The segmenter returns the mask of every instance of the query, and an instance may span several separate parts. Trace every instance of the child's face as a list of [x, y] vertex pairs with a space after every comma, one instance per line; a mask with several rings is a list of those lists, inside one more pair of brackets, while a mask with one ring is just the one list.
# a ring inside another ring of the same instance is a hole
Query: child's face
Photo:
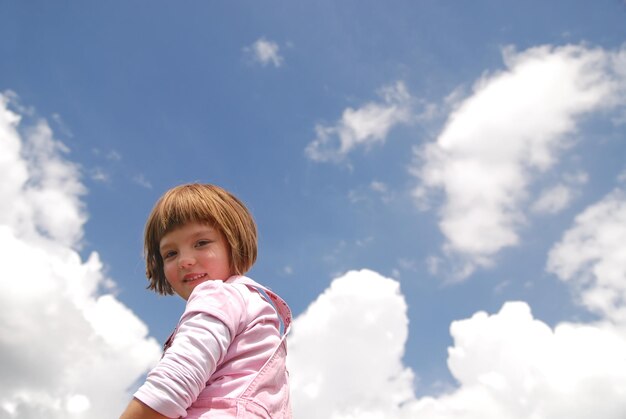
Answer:
[[165, 234], [160, 242], [160, 251], [163, 261], [165, 277], [175, 292], [186, 301], [195, 287], [199, 284], [208, 280], [227, 280], [231, 275], [229, 256], [229, 247], [223, 234], [219, 229], [206, 224], [196, 223], [188, 223]]

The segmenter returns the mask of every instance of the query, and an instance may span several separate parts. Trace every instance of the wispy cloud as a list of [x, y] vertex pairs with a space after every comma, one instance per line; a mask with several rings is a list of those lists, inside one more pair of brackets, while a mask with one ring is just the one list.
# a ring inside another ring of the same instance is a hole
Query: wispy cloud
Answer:
[[306, 155], [312, 160], [320, 162], [330, 161], [335, 162], [341, 161], [345, 156], [355, 148], [360, 146], [368, 148], [375, 144], [384, 143], [389, 132], [396, 125], [409, 122], [411, 118], [411, 97], [404, 83], [399, 81], [392, 85], [383, 87], [379, 92], [382, 100], [377, 102], [369, 102], [357, 109], [349, 108], [345, 109], [340, 120], [336, 124], [329, 126], [318, 124], [315, 128], [317, 136], [305, 149]]
[[388, 189], [387, 185], [383, 182], [379, 181], [373, 181], [370, 183], [370, 187], [373, 191], [378, 192], [382, 194], [386, 193]]
[[440, 210], [440, 228], [446, 239], [444, 253], [461, 261], [456, 274], [458, 278], [467, 277], [477, 266], [490, 266], [496, 253], [519, 242], [518, 231], [525, 221], [524, 211], [530, 184], [534, 178], [554, 166], [565, 149], [573, 144], [570, 135], [576, 131], [579, 118], [583, 115], [622, 103], [626, 85], [623, 69], [617, 67], [626, 51], [613, 52], [581, 46], [568, 46], [557, 48], [542, 46], [518, 53], [508, 48], [503, 55], [508, 69], [481, 78], [476, 84], [472, 95], [461, 102], [450, 116], [437, 141], [416, 149], [417, 162], [412, 170], [421, 184], [413, 191], [419, 205], [425, 207], [431, 192], [441, 190], [444, 194], [444, 202]]
[[98, 253], [93, 253], [84, 261], [78, 252], [88, 214], [81, 198], [86, 191], [80, 180], [78, 166], [67, 159], [67, 149], [58, 141], [45, 120], [40, 120], [31, 125], [23, 123], [25, 114], [10, 108], [11, 99], [0, 94], [0, 231], [0, 263], [5, 267], [0, 279], [0, 337], [2, 356], [0, 360], [0, 417], [42, 417], [54, 419], [74, 417], [108, 418], [117, 416], [129, 398], [126, 390], [158, 360], [159, 348], [155, 340], [147, 337], [147, 326], [110, 293], [111, 280], [106, 278]]
[[150, 181], [146, 178], [144, 174], [139, 174], [133, 177], [133, 182], [140, 186], [145, 188], [148, 189], [152, 189], [152, 185]]
[[113, 161], [120, 161], [122, 158], [121, 154], [118, 151], [114, 150], [110, 150], [106, 155], [106, 159]]
[[257, 40], [251, 45], [244, 48], [244, 51], [255, 61], [264, 66], [271, 65], [275, 67], [279, 67], [284, 63], [284, 59], [280, 54], [280, 47], [276, 42], [266, 39], [263, 37]]
[[93, 148], [92, 151], [93, 155], [104, 159], [113, 162], [118, 162], [122, 160], [122, 156], [117, 150], [113, 149], [107, 150], [103, 150], [99, 148]]
[[365, 202], [370, 202], [374, 199], [379, 200], [386, 204], [390, 203], [394, 198], [394, 193], [385, 182], [374, 180], [367, 185], [361, 185], [356, 188], [349, 191], [347, 197], [350, 202], [354, 204]]
[[579, 195], [579, 187], [588, 182], [588, 175], [582, 172], [575, 175], [565, 175], [563, 181], [546, 189], [542, 190], [539, 196], [531, 206], [531, 210], [536, 213], [543, 214], [555, 214], [560, 212], [569, 206], [573, 199]]
[[555, 214], [561, 211], [567, 207], [573, 198], [573, 194], [572, 190], [569, 186], [562, 184], [558, 184], [542, 191], [540, 196], [533, 204], [531, 208], [533, 212], [540, 213]]
[[107, 183], [110, 181], [110, 176], [105, 170], [100, 167], [94, 167], [93, 169], [89, 170], [89, 175], [91, 179], [98, 182]]
[[574, 224], [563, 236], [562, 240], [553, 247], [548, 258], [547, 269], [564, 281], [572, 282], [578, 289], [582, 304], [590, 310], [626, 325], [626, 189], [616, 189], [597, 203], [593, 204], [576, 217]]

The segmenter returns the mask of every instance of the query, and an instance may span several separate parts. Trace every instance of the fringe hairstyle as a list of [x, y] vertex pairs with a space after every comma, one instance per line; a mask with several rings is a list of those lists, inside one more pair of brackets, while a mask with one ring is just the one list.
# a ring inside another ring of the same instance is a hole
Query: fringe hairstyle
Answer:
[[251, 214], [242, 202], [229, 192], [215, 185], [207, 184], [192, 183], [177, 186], [169, 190], [158, 200], [149, 216], [145, 226], [144, 239], [144, 254], [146, 262], [146, 275], [150, 283], [147, 288], [163, 295], [172, 295], [174, 291], [164, 276], [163, 261], [159, 249], [161, 239], [169, 232], [190, 222], [195, 222], [207, 224], [219, 229], [224, 235], [229, 247], [229, 262], [232, 274], [243, 275], [250, 269], [256, 260], [257, 254], [257, 231], [256, 224]]

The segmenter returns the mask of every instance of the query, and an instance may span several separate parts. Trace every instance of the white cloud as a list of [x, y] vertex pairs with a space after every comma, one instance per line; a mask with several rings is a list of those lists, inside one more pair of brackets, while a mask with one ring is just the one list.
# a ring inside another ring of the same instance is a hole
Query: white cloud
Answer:
[[[626, 190], [617, 189], [576, 217], [574, 225], [550, 253], [548, 269], [573, 286], [573, 291], [589, 309], [600, 316], [599, 321], [587, 323], [563, 322], [552, 327], [533, 317], [530, 306], [523, 302], [506, 302], [497, 314], [478, 312], [470, 318], [452, 322], [450, 329], [454, 344], [448, 349], [448, 367], [458, 385], [436, 396], [415, 397], [410, 378], [415, 374], [402, 363], [408, 327], [407, 308], [397, 283], [372, 271], [354, 271], [334, 280], [329, 288], [294, 322], [294, 333], [290, 339], [290, 365], [295, 416], [304, 418], [325, 417], [336, 419], [376, 418], [479, 419], [487, 418], [514, 419], [590, 418], [621, 419], [626, 416], [626, 264]], [[564, 176], [565, 182], [584, 183], [588, 177], [583, 174]]]
[[426, 264], [428, 271], [431, 275], [437, 275], [441, 272], [441, 268], [444, 261], [440, 257], [433, 255], [429, 255], [426, 259]]
[[540, 196], [533, 204], [531, 208], [535, 213], [554, 214], [560, 212], [567, 207], [573, 198], [573, 194], [572, 190], [569, 186], [562, 184], [558, 184], [542, 191]]
[[363, 418], [432, 419], [548, 419], [557, 418], [586, 419], [590, 417], [621, 419], [626, 416], [626, 330], [608, 322], [589, 324], [562, 323], [553, 328], [534, 318], [527, 303], [519, 302], [505, 303], [499, 313], [491, 315], [481, 311], [468, 319], [453, 322], [450, 329], [454, 343], [448, 354], [448, 366], [458, 386], [438, 396], [415, 398], [412, 384], [414, 373], [402, 364], [408, 329], [407, 307], [397, 282], [367, 270], [349, 272], [334, 280], [328, 289], [295, 321], [289, 343], [289, 366], [291, 371], [294, 417], [303, 418], [359, 419]]
[[495, 315], [479, 312], [469, 319], [453, 322], [451, 330], [455, 345], [449, 349], [448, 366], [460, 385], [456, 390], [438, 397], [425, 397], [406, 405], [401, 418], [456, 419], [477, 419], [488, 418], [511, 419], [548, 419], [557, 418], [586, 419], [592, 417], [607, 419], [619, 419], [626, 416], [626, 340], [623, 333], [606, 324], [591, 325], [563, 323], [552, 329], [544, 323], [533, 318], [529, 306], [521, 302], [509, 302]]
[[42, 120], [25, 127], [19, 112], [10, 109], [11, 98], [0, 94], [0, 179], [0, 259], [4, 272], [0, 280], [0, 354], [0, 418], [108, 418], [117, 416], [130, 397], [126, 390], [159, 358], [159, 346], [153, 339], [147, 337], [147, 327], [112, 295], [102, 291], [112, 282], [103, 275], [103, 268], [97, 253], [93, 253], [83, 262], [78, 252], [87, 215], [80, 196], [86, 191], [80, 180], [77, 166], [66, 159], [67, 148], [55, 139], [46, 121]]
[[110, 175], [100, 167], [95, 167], [89, 171], [90, 178], [94, 180], [94, 181], [106, 183], [110, 181]]
[[92, 148], [92, 151], [91, 149], [93, 155], [111, 162], [118, 162], [122, 160], [122, 156], [117, 150], [113, 149], [107, 150], [103, 150], [99, 148]]
[[[440, 228], [446, 239], [444, 253], [461, 261], [456, 273], [459, 278], [466, 277], [478, 266], [491, 266], [495, 255], [504, 248], [516, 245], [519, 240], [518, 231], [525, 222], [524, 207], [528, 200], [528, 187], [535, 177], [553, 167], [564, 150], [570, 146], [580, 117], [595, 111], [620, 104], [626, 91], [626, 79], [617, 66], [626, 51], [612, 52], [580, 46], [551, 47], [543, 46], [520, 52], [505, 50], [506, 70], [484, 77], [476, 83], [473, 94], [455, 107], [437, 141], [415, 150], [419, 161], [411, 170], [421, 183], [413, 192], [421, 208], [431, 192], [443, 190], [444, 202], [440, 212]], [[563, 201], [552, 205], [564, 205]]]
[[253, 59], [264, 66], [271, 64], [275, 67], [280, 67], [285, 59], [279, 54], [279, 45], [275, 42], [266, 39], [262, 37], [255, 41], [251, 46], [244, 48], [244, 51], [250, 55]]
[[401, 403], [411, 398], [413, 374], [410, 369], [403, 367], [401, 362], [408, 331], [407, 307], [397, 282], [383, 277], [372, 271], [363, 270], [350, 272], [332, 282], [331, 286], [310, 305], [306, 312], [295, 319], [289, 342], [288, 362], [290, 367], [294, 416], [300, 419], [394, 417], [388, 413], [396, 412]]
[[396, 125], [409, 122], [411, 117], [410, 105], [411, 98], [403, 82], [399, 81], [393, 85], [382, 88], [380, 92], [383, 102], [369, 102], [357, 109], [350, 108], [345, 109], [341, 118], [334, 126], [316, 125], [315, 129], [317, 136], [305, 149], [306, 155], [311, 159], [319, 162], [330, 161], [337, 162], [341, 160], [356, 147], [363, 146], [367, 148], [378, 143], [384, 143], [389, 131]]
[[374, 180], [366, 185], [360, 185], [356, 188], [349, 191], [347, 197], [350, 202], [354, 204], [362, 202], [371, 202], [373, 199], [380, 200], [384, 203], [387, 204], [394, 200], [395, 195], [392, 189], [384, 182]]
[[350, 202], [354, 204], [367, 200], [367, 196], [363, 193], [357, 190], [350, 190], [347, 197]]
[[120, 161], [122, 158], [121, 154], [117, 151], [115, 150], [111, 150], [107, 153], [106, 158], [107, 160], [116, 161]]
[[133, 177], [133, 182], [140, 186], [145, 188], [148, 189], [152, 189], [152, 185], [150, 181], [146, 178], [144, 174], [139, 174]]
[[405, 271], [410, 271], [417, 272], [418, 270], [418, 265], [416, 261], [411, 259], [401, 258], [400, 257], [397, 261], [399, 268], [400, 268]]
[[370, 188], [374, 191], [378, 192], [382, 194], [387, 193], [388, 189], [387, 185], [383, 182], [377, 181], [372, 181], [370, 184]]
[[576, 217], [574, 224], [551, 250], [548, 259], [547, 270], [556, 274], [561, 280], [572, 282], [579, 290], [581, 301], [589, 310], [615, 320], [626, 324], [626, 192], [622, 189], [616, 189], [597, 203], [589, 207]]
[[374, 244], [375, 238], [372, 236], [368, 236], [361, 239], [356, 239], [355, 241], [355, 245], [359, 247], [363, 247], [370, 246], [373, 242]]
[[555, 214], [560, 212], [567, 208], [573, 200], [579, 193], [578, 189], [588, 181], [588, 174], [581, 172], [576, 174], [564, 176], [564, 181], [543, 190], [541, 192], [536, 200], [531, 206], [532, 211], [539, 214]]

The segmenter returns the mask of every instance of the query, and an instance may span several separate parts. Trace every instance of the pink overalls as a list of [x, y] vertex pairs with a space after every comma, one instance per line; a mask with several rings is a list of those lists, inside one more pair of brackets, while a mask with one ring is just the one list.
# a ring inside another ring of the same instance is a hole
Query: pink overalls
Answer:
[[289, 307], [284, 300], [270, 290], [262, 286], [249, 278], [241, 276], [229, 279], [230, 283], [240, 283], [263, 295], [259, 290], [264, 291], [275, 307], [283, 323], [284, 331], [280, 342], [269, 359], [257, 374], [243, 387], [240, 395], [236, 397], [213, 397], [212, 392], [212, 386], [207, 386], [199, 395], [197, 399], [188, 409], [186, 418], [193, 419], [239, 418], [246, 419], [291, 419], [292, 415], [289, 397], [289, 390], [288, 373], [286, 367], [286, 336], [289, 331], [292, 317]]

